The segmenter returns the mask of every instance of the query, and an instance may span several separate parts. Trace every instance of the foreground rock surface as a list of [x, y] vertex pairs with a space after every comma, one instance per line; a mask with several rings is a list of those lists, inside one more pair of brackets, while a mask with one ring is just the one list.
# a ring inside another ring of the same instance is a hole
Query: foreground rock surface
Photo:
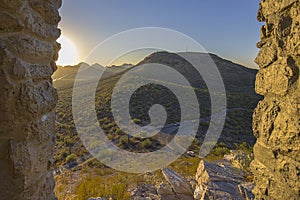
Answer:
[[217, 162], [211, 162], [201, 161], [199, 165], [195, 179], [195, 187], [192, 187], [189, 181], [177, 173], [167, 168], [162, 169], [162, 172], [165, 178], [166, 182], [155, 186], [151, 184], [142, 184], [137, 188], [131, 192], [131, 200], [195, 200], [213, 200], [217, 199], [234, 200], [253, 200], [254, 196], [251, 191], [254, 187], [253, 183], [245, 182], [243, 171], [232, 166], [231, 162], [227, 160], [221, 160]]
[[255, 198], [251, 192], [252, 187], [251, 183], [246, 183], [243, 176], [243, 172], [240, 170], [231, 166], [228, 160], [222, 160], [215, 163], [210, 163], [205, 161], [201, 161], [197, 170], [196, 179], [198, 183], [195, 190], [194, 194], [194, 198], [198, 200], [201, 199], [225, 199], [232, 200], [237, 199], [241, 200], [245, 199], [249, 200]]
[[185, 195], [191, 196], [193, 195], [193, 191], [190, 185], [185, 178], [181, 176], [175, 172], [167, 168], [163, 168], [162, 171], [163, 174], [166, 180], [169, 182], [173, 189], [175, 193]]
[[163, 168], [162, 172], [165, 178], [168, 183], [162, 183], [156, 186], [155, 186], [151, 184], [147, 184], [143, 183], [144, 184], [139, 185], [139, 187], [131, 192], [131, 200], [193, 200], [193, 190], [187, 180], [183, 177], [177, 173], [167, 168]]
[[131, 193], [131, 200], [159, 200], [161, 199], [158, 194], [157, 192], [157, 188], [154, 185], [150, 184], [146, 184], [144, 183], [140, 185], [139, 184], [138, 188], [134, 189]]

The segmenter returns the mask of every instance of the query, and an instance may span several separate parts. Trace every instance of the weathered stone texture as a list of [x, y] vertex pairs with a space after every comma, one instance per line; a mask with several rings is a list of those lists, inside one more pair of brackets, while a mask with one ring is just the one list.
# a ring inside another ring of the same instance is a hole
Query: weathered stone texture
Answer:
[[300, 199], [300, 97], [300, 83], [299, 79], [300, 57], [300, 0], [261, 0], [260, 7], [258, 13], [258, 20], [267, 23], [261, 27], [261, 40], [257, 45], [261, 50], [255, 61], [260, 67], [256, 81], [256, 92], [264, 96], [264, 98], [258, 105], [253, 116], [253, 129], [254, 133], [257, 138], [257, 142], [254, 147], [254, 160], [251, 165], [255, 178], [255, 187], [253, 191], [257, 199]]
[[198, 183], [194, 192], [194, 198], [197, 200], [207, 200], [222, 199], [231, 200], [235, 199], [242, 200], [249, 200], [253, 199], [253, 194], [250, 192], [253, 187], [253, 183], [247, 183], [244, 178], [244, 173], [240, 169], [234, 168], [228, 160], [222, 160], [215, 162], [207, 162], [203, 160], [199, 163], [196, 175], [196, 179]]
[[51, 171], [52, 159], [52, 151], [54, 143], [54, 130], [55, 114], [54, 109], [57, 99], [56, 91], [52, 85], [51, 75], [56, 69], [55, 61], [57, 58], [57, 53], [60, 47], [56, 40], [60, 34], [60, 30], [56, 27], [60, 19], [58, 9], [61, 5], [61, 0], [1, 0], [0, 5], [0, 108], [0, 188], [1, 193], [0, 199], [22, 199], [26, 200], [45, 199], [56, 199], [53, 192], [54, 182]]

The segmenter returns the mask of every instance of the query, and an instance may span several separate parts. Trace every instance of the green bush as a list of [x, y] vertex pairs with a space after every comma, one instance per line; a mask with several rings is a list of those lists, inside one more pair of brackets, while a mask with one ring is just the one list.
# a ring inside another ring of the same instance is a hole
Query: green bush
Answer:
[[132, 122], [136, 124], [142, 123], [141, 122], [141, 120], [139, 119], [133, 119]]
[[119, 141], [119, 144], [122, 145], [128, 144], [128, 136], [122, 136]]
[[216, 147], [215, 146], [211, 152], [213, 155], [218, 156], [223, 156], [230, 153], [230, 151], [227, 147], [223, 147], [217, 146]]
[[142, 142], [141, 147], [144, 148], [148, 148], [152, 147], [152, 143], [150, 139], [148, 138]]
[[80, 181], [80, 182], [76, 187], [75, 191], [76, 195], [76, 199], [81, 200], [85, 200], [92, 196], [100, 196], [104, 198], [111, 198], [115, 200], [130, 200], [130, 194], [128, 193], [128, 189], [129, 183], [134, 185], [138, 185], [145, 180], [140, 176], [132, 175], [121, 173], [114, 173], [107, 177], [107, 171], [105, 175], [100, 174], [96, 176], [89, 176]]
[[209, 122], [204, 121], [200, 121], [200, 126], [209, 126]]
[[116, 134], [119, 135], [121, 135], [122, 134], [122, 130], [119, 128], [116, 129]]
[[77, 155], [75, 154], [70, 154], [72, 155], [68, 155], [66, 158], [66, 162], [68, 163], [76, 161], [77, 157]]
[[252, 147], [249, 145], [244, 141], [245, 142], [243, 142], [240, 144], [235, 144], [237, 150], [241, 150], [248, 154], [251, 154], [253, 151], [253, 147]]
[[115, 126], [115, 124], [114, 123], [110, 123], [107, 125], [107, 129], [108, 127], [109, 129]]

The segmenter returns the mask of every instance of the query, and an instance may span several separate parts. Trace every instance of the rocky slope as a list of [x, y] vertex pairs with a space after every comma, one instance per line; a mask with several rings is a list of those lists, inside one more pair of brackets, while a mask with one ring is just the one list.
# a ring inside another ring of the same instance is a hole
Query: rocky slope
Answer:
[[[251, 130], [251, 122], [252, 110], [255, 106], [260, 98], [259, 96], [254, 94], [253, 86], [253, 81], [256, 70], [246, 68], [225, 60], [214, 55], [211, 55], [219, 67], [225, 82], [225, 86], [227, 90], [227, 115], [224, 128], [219, 141], [224, 143], [231, 149], [235, 148], [235, 143], [239, 144], [245, 141], [249, 144], [254, 144], [255, 140]], [[71, 99], [72, 95], [72, 87], [76, 73], [80, 66], [68, 66], [66, 67], [59, 67], [53, 76], [54, 80], [54, 86], [58, 88], [59, 100], [57, 108], [56, 106], [57, 118], [57, 123], [56, 127], [57, 135], [57, 145], [56, 149], [55, 164], [64, 163], [67, 156], [73, 153], [79, 156], [85, 156], [87, 152], [81, 143], [73, 123]], [[120, 67], [104, 68], [100, 66], [95, 67], [85, 64], [87, 74], [94, 74], [93, 71], [107, 69], [106, 76], [98, 86], [96, 98], [96, 107], [100, 123], [107, 134], [114, 142], [118, 146], [124, 135], [114, 123], [110, 108], [110, 100], [114, 85], [129, 67]], [[146, 93], [142, 91], [138, 92], [135, 105], [133, 108], [132, 116], [139, 119], [142, 122], [147, 120], [147, 116], [149, 103], [154, 100], [163, 103], [167, 100], [166, 104], [169, 108], [170, 114], [169, 124], [175, 123], [179, 120], [177, 111], [176, 102], [169, 94], [167, 90], [160, 90], [154, 87], [150, 87]], [[150, 55], [139, 64], [153, 62], [167, 63], [178, 69], [200, 88], [206, 88], [205, 84], [198, 78], [194, 79], [193, 73], [190, 72], [192, 66], [184, 60], [178, 55], [165, 52], [158, 52]], [[200, 107], [202, 121], [201, 121], [197, 136], [199, 141], [201, 142], [210, 120], [210, 100], [208, 91], [204, 89], [195, 90], [201, 102]], [[142, 141], [132, 138], [125, 144], [121, 144], [121, 148], [126, 148], [135, 151], [144, 151], [145, 149], [141, 147]], [[152, 149], [160, 148], [164, 143], [164, 139], [172, 138], [169, 133], [162, 132], [159, 138], [155, 138], [151, 139], [152, 145]], [[197, 54], [193, 53], [193, 55], [201, 58], [201, 54]], [[238, 72], [230, 79], [234, 71]], [[238, 84], [234, 84], [235, 78]], [[147, 67], [145, 70], [145, 74], [147, 74]]]
[[[176, 70], [182, 74], [190, 81], [193, 86], [200, 88], [206, 88], [206, 85], [202, 77], [197, 75], [198, 74], [193, 67], [183, 56], [187, 55], [193, 60], [198, 59], [199, 65], [204, 71], [208, 67], [207, 60], [208, 58], [206, 53], [184, 52], [178, 53], [160, 52], [156, 52], [146, 57], [144, 60], [136, 65], [140, 65], [150, 63], [157, 63], [166, 65], [171, 67]], [[248, 68], [244, 66], [237, 64], [225, 59], [221, 58], [214, 54], [210, 53], [209, 55], [212, 60], [216, 65], [221, 75], [224, 82], [225, 88], [227, 92], [233, 92], [254, 93], [253, 89], [255, 77], [257, 70]], [[150, 71], [147, 71], [143, 74], [150, 74]], [[165, 74], [164, 77], [169, 75]], [[205, 78], [210, 78], [209, 76]], [[215, 77], [211, 77], [212, 79]]]
[[[230, 148], [234, 148], [233, 143], [240, 143], [244, 141], [254, 145], [255, 139], [251, 133], [251, 125], [252, 112], [257, 103], [262, 98], [254, 92], [254, 82], [257, 70], [251, 69], [245, 67], [222, 58], [214, 54], [209, 54], [210, 58], [216, 65], [220, 73], [224, 83], [227, 99], [227, 115], [224, 129], [223, 130], [219, 141], [227, 144]], [[184, 56], [188, 56], [193, 62], [197, 62], [199, 67], [203, 70], [210, 66], [207, 62], [208, 57], [206, 53], [184, 52], [180, 53], [156, 52], [147, 57], [136, 65], [140, 65], [152, 63], [157, 63], [172, 67], [183, 75], [189, 81], [191, 85], [205, 92], [196, 93], [198, 100], [200, 103], [200, 115], [203, 117], [209, 117], [210, 113], [210, 99], [206, 84], [201, 76], [188, 61], [184, 59]], [[152, 71], [144, 67], [142, 72], [138, 73], [147, 77], [151, 78]], [[162, 71], [158, 76], [163, 80], [168, 80], [169, 74]], [[215, 76], [208, 76], [207, 79], [214, 82]], [[236, 123], [231, 123], [232, 121], [240, 118], [240, 121]], [[199, 135], [199, 140], [202, 141], [202, 134]], [[237, 134], [232, 134], [232, 133], [240, 132]], [[205, 128], [201, 131], [205, 132]], [[251, 134], [243, 134], [247, 132]]]
[[[253, 200], [254, 196], [251, 191], [254, 187], [254, 183], [245, 181], [244, 173], [240, 168], [236, 168], [232, 165], [231, 161], [237, 162], [237, 160], [230, 160], [225, 159], [212, 162], [200, 161], [195, 178], [186, 179], [174, 171], [167, 168], [161, 170], [166, 180], [156, 185], [143, 183], [135, 189], [131, 191], [131, 200], [149, 199], [156, 200], [184, 200], [223, 199], [232, 200], [236, 199], [243, 200]], [[230, 154], [226, 157], [234, 157], [240, 154]]]
[[[107, 169], [100, 163], [92, 162], [91, 156], [82, 144], [77, 134], [72, 117], [72, 107], [71, 103], [72, 89], [66, 80], [74, 81], [76, 68], [69, 67], [59, 68], [54, 77], [55, 78], [54, 85], [58, 84], [59, 101], [56, 110], [57, 114], [56, 131], [57, 131], [56, 138], [57, 144], [56, 148], [55, 161], [56, 166], [64, 172], [56, 177], [58, 187], [57, 191], [61, 191], [65, 181], [63, 173], [67, 172], [74, 173], [81, 177], [73, 188], [66, 194], [56, 193], [62, 198], [66, 198], [71, 191], [74, 191], [79, 199], [85, 199], [90, 197], [87, 195], [98, 194], [105, 198], [109, 196], [115, 198], [117, 194], [121, 195], [122, 192], [111, 195], [110, 191], [106, 192], [102, 191], [109, 184], [113, 184], [113, 180], [118, 180], [114, 187], [121, 187], [123, 192], [126, 194], [124, 186], [135, 182], [128, 178], [119, 179], [118, 174], [111, 169]], [[158, 134], [159, 138], [154, 137], [145, 142], [145, 140], [133, 137], [129, 137], [117, 128], [119, 127], [114, 123], [110, 108], [110, 100], [114, 85], [127, 71], [122, 71], [105, 77], [98, 86], [97, 90], [95, 103], [100, 124], [110, 140], [119, 147], [128, 151], [141, 152], [141, 153], [158, 149], [165, 145], [172, 137], [172, 130], [177, 128], [176, 124], [179, 120], [176, 111], [176, 101], [169, 95], [168, 91], [152, 87], [147, 88], [147, 92], [140, 91], [134, 96], [136, 101], [133, 109], [132, 115], [139, 123], [143, 123], [143, 120], [147, 120], [147, 116], [149, 103], [158, 101], [163, 103], [168, 99], [168, 111], [170, 111], [169, 128], [164, 128], [165, 132]], [[213, 151], [212, 155], [220, 156], [227, 152], [229, 147], [231, 149], [237, 148], [235, 144], [239, 144], [243, 142], [248, 145], [254, 144], [255, 140], [251, 130], [251, 118], [252, 112], [260, 97], [254, 94], [254, 85], [253, 80], [255, 76], [256, 70], [246, 68], [213, 55], [212, 57], [222, 71], [226, 83], [228, 83], [226, 87], [228, 105], [226, 122], [219, 143]], [[165, 52], [158, 52], [148, 56], [143, 62], [147, 63], [152, 62], [166, 62], [182, 71], [199, 89], [195, 90], [201, 99], [201, 112], [200, 128], [197, 135], [197, 139], [190, 148], [188, 149], [197, 152], [210, 120], [210, 101], [208, 92], [205, 88], [205, 84], [198, 79], [194, 79], [193, 73], [190, 73], [191, 66], [179, 56]], [[184, 157], [175, 162], [178, 165], [180, 173], [183, 170], [195, 175], [199, 160], [198, 158], [187, 158]], [[169, 186], [162, 185], [160, 190], [156, 189], [156, 195], [162, 194], [175, 196]], [[95, 192], [93, 183], [104, 180], [104, 184], [96, 188], [101, 188], [98, 193]], [[229, 78], [237, 68], [238, 75], [234, 75], [238, 84], [234, 84], [234, 80]], [[91, 66], [87, 66], [87, 72], [95, 70]], [[154, 72], [150, 72], [145, 68], [144, 74], [148, 75]], [[105, 173], [109, 173], [111, 178], [107, 181]], [[155, 179], [160, 181], [160, 175], [155, 174]], [[77, 162], [67, 162], [71, 157]], [[201, 57], [201, 54], [196, 54], [194, 52], [192, 56]], [[144, 190], [149, 186], [143, 185], [140, 190]], [[136, 66], [132, 68], [124, 70], [134, 69]], [[123, 176], [130, 177], [129, 175], [122, 175]]]

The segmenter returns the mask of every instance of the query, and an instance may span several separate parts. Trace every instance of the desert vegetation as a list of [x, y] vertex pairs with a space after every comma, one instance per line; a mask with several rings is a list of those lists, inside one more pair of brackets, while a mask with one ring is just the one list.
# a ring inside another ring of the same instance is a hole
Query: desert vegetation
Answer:
[[[77, 133], [72, 116], [72, 106], [71, 104], [72, 92], [68, 81], [67, 87], [64, 87], [64, 81], [53, 83], [57, 85], [59, 96], [59, 100], [56, 110], [57, 115], [56, 124], [56, 138], [55, 163], [58, 172], [55, 177], [57, 182], [56, 193], [59, 199], [69, 199], [68, 191], [77, 197], [75, 199], [86, 199], [92, 196], [112, 197], [114, 199], [129, 199], [130, 188], [137, 186], [141, 182], [151, 183], [155, 185], [156, 182], [160, 181], [162, 176], [160, 171], [156, 171], [150, 176], [143, 174], [129, 174], [116, 171], [102, 164], [93, 158], [88, 151], [83, 145]], [[217, 144], [205, 159], [209, 161], [221, 159], [233, 149], [242, 150], [248, 154], [252, 154], [252, 146], [255, 141], [251, 128], [251, 121], [252, 111], [260, 97], [256, 95], [248, 87], [245, 91], [240, 91], [239, 86], [226, 85], [227, 93], [227, 115], [222, 133]], [[97, 89], [95, 101], [95, 105], [97, 113], [98, 123], [94, 126], [100, 126], [108, 139], [120, 148], [128, 151], [144, 153], [156, 150], [162, 148], [172, 138], [172, 134], [165, 139], [165, 136], [170, 133], [162, 133], [152, 137], [143, 139], [129, 135], [119, 127], [113, 117], [111, 107], [112, 102], [111, 97], [115, 85], [122, 75], [122, 72], [106, 77], [99, 82]], [[150, 120], [148, 113], [149, 108], [155, 104], [160, 104], [166, 109], [167, 115], [167, 120], [165, 125], [177, 124], [180, 120], [180, 105], [175, 96], [165, 87], [160, 87], [159, 84], [150, 84], [135, 91], [130, 100], [130, 114], [132, 118], [131, 123], [143, 126], [148, 124]], [[197, 154], [205, 133], [209, 125], [210, 119], [210, 102], [208, 90], [201, 86], [192, 88], [198, 97], [201, 97], [200, 111], [202, 120], [199, 121], [199, 126], [195, 140], [188, 150], [193, 151]], [[199, 162], [199, 158], [183, 155], [168, 167], [189, 178], [194, 176]], [[89, 145], [95, 148], [100, 144], [94, 139]], [[122, 105], [126, 102], [120, 97], [116, 103]], [[187, 86], [176, 85], [180, 91]], [[136, 77], [132, 76], [130, 81], [134, 82]], [[126, 87], [129, 89], [134, 85], [128, 84]], [[189, 102], [189, 95], [183, 100]], [[250, 173], [248, 179], [252, 179]]]

